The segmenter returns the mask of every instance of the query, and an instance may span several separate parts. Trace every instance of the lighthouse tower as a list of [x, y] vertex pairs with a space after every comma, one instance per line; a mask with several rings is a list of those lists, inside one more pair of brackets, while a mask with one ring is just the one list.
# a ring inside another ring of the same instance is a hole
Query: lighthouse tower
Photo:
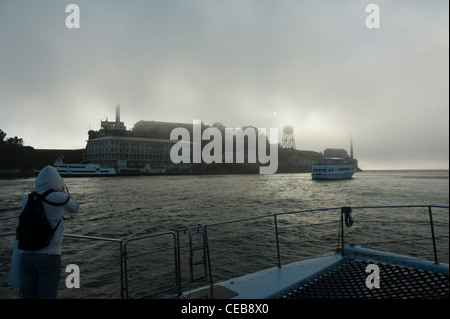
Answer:
[[126, 128], [123, 121], [122, 123], [120, 120], [120, 107], [118, 104], [116, 107], [116, 117], [115, 122], [109, 122], [107, 118], [106, 121], [101, 121], [101, 128], [105, 129], [114, 130], [126, 130]]

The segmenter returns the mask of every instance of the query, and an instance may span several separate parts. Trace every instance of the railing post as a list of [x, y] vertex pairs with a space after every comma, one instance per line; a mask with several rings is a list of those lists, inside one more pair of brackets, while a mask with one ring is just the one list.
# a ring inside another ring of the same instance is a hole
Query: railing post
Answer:
[[179, 284], [180, 280], [179, 277], [180, 272], [179, 268], [179, 264], [178, 239], [178, 231], [177, 234], [173, 233], [174, 245], [174, 253], [175, 273], [175, 279], [176, 283], [175, 284], [177, 292], [178, 293], [182, 292], [181, 291]]
[[345, 256], [344, 247], [344, 215], [347, 208], [345, 207], [341, 207], [341, 221], [340, 223], [341, 227], [340, 232], [341, 230], [341, 255], [344, 256]]
[[128, 263], [127, 246], [127, 242], [125, 241], [123, 245], [123, 260], [124, 284], [124, 290], [125, 294], [124, 297], [125, 299], [129, 299], [128, 284]]
[[431, 206], [428, 206], [429, 217], [430, 223], [432, 240], [433, 246], [434, 258], [434, 262], [435, 264], [439, 264], [437, 256], [436, 242], [435, 239], [434, 228], [432, 214]]
[[209, 247], [209, 241], [208, 237], [207, 230], [206, 226], [201, 225], [201, 226], [203, 229], [206, 243], [206, 247], [207, 259], [209, 276], [210, 292], [210, 298], [213, 299], [213, 292], [214, 288], [212, 275], [212, 271], [210, 258]]
[[279, 239], [277, 223], [277, 214], [274, 214], [274, 218], [275, 230], [276, 237], [277, 253], [277, 262], [278, 268], [281, 268], [280, 252]]
[[124, 299], [125, 297], [125, 293], [124, 278], [125, 274], [124, 273], [124, 263], [123, 244], [123, 240], [119, 242], [119, 246], [120, 262], [120, 273], [121, 299]]
[[177, 265], [176, 284], [178, 293], [180, 296], [182, 292], [181, 281], [181, 264], [180, 249], [181, 251], [180, 242], [180, 230], [179, 228], [176, 232], [177, 258]]

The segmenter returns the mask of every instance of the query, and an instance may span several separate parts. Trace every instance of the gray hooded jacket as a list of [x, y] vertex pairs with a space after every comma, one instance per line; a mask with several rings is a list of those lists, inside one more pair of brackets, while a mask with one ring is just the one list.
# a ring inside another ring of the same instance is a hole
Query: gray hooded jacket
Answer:
[[[64, 222], [63, 217], [64, 211], [71, 213], [76, 213], [79, 209], [79, 203], [65, 191], [65, 185], [63, 180], [55, 168], [51, 166], [47, 166], [41, 170], [35, 181], [36, 192], [42, 194], [49, 189], [53, 189], [57, 191], [49, 194], [46, 198], [49, 201], [55, 203], [63, 203], [67, 201], [68, 197], [71, 199], [63, 206], [54, 206], [43, 202], [45, 214], [52, 228], [56, 226], [61, 219], [61, 222], [57, 228], [51, 241], [47, 247], [33, 251], [22, 251], [22, 253], [37, 253], [61, 255], [61, 245], [64, 234]], [[22, 209], [26, 206], [28, 199], [28, 194], [22, 199]]]

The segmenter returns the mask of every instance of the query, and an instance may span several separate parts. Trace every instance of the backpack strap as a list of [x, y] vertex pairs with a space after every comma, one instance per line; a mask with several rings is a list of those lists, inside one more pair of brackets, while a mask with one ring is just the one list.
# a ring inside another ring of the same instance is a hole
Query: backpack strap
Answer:
[[[70, 199], [70, 195], [68, 195], [66, 201], [63, 203], [55, 203], [47, 200], [46, 197], [51, 193], [55, 192], [55, 190], [54, 189], [50, 189], [46, 191], [41, 195], [35, 191], [30, 194], [30, 196], [31, 196], [35, 195], [38, 199], [48, 204], [55, 206], [62, 206], [66, 204]], [[61, 222], [64, 218], [64, 217], [60, 219], [54, 228], [52, 228], [52, 231], [55, 232]]]
[[54, 206], [62, 206], [66, 204], [70, 199], [70, 195], [68, 195], [66, 200], [62, 203], [58, 203], [52, 202], [46, 199], [46, 197], [51, 193], [56, 191], [54, 189], [50, 189], [46, 191], [41, 195], [39, 193], [35, 192], [32, 193], [40, 200], [43, 201], [48, 204]]
[[61, 222], [64, 218], [64, 217], [60, 219], [54, 228], [52, 228], [53, 232], [55, 232]]

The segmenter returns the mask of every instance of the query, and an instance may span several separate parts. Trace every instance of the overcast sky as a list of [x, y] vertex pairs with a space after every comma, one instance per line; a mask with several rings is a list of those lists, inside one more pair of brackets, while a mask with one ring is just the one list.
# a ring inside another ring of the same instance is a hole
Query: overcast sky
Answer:
[[[121, 119], [130, 130], [138, 120], [189, 122], [198, 119], [207, 124], [218, 122], [232, 128], [250, 125], [262, 128], [279, 128], [280, 142], [284, 125], [294, 126], [297, 149], [322, 151], [326, 148], [348, 148], [352, 133], [355, 154], [362, 169], [400, 168], [449, 168], [449, 4], [447, 0], [334, 1], [316, 0], [73, 0], [80, 7], [80, 29], [66, 29], [66, 1], [36, 1], [0, 0], [0, 128], [10, 137], [19, 136], [28, 145], [38, 148], [85, 148], [88, 129], [98, 130], [102, 119], [115, 120], [115, 105], [121, 105]], [[380, 29], [366, 28], [366, 5], [376, 3], [380, 9]]]

